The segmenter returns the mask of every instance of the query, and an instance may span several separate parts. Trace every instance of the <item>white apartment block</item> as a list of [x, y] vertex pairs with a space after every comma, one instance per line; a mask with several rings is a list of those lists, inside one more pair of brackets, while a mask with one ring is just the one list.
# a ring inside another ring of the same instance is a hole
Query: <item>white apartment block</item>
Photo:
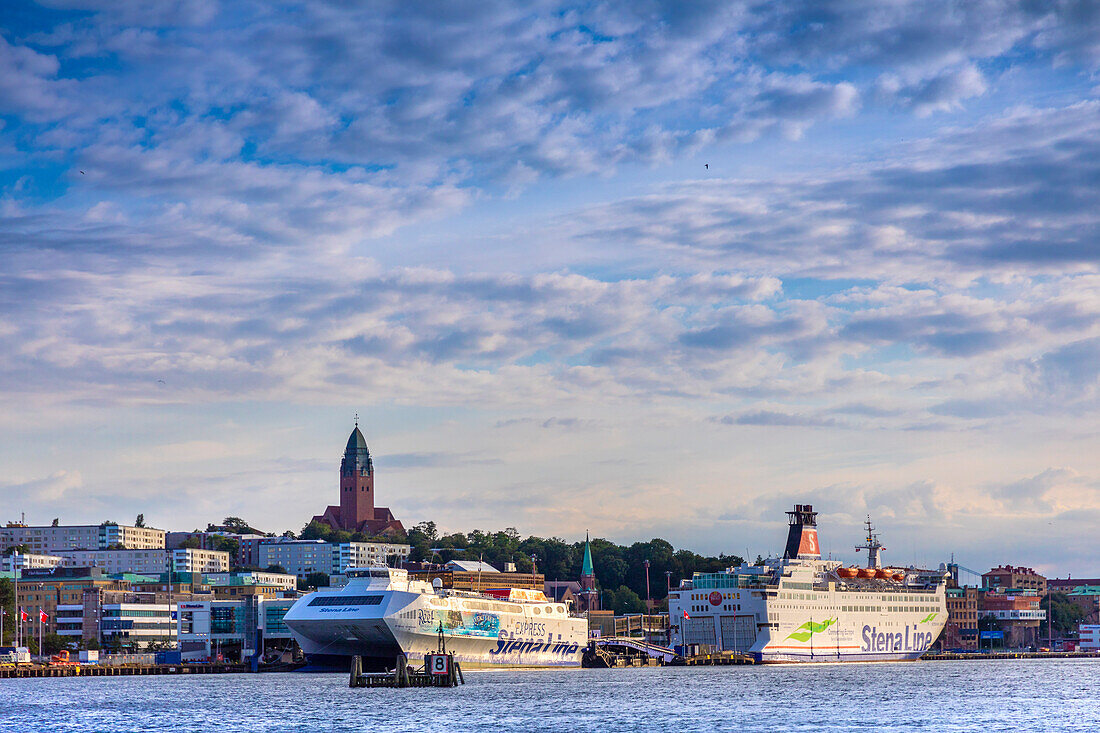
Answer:
[[311, 573], [320, 572], [330, 575], [341, 574], [347, 567], [360, 567], [386, 564], [389, 556], [407, 558], [411, 548], [406, 544], [374, 543], [355, 542], [332, 544], [317, 540], [289, 540], [276, 542], [268, 542], [259, 546], [259, 565], [263, 567], [280, 566], [288, 573], [304, 579]]
[[236, 573], [211, 573], [203, 575], [203, 584], [211, 586], [221, 587], [234, 585], [238, 586], [249, 585], [274, 586], [284, 590], [296, 590], [296, 576], [289, 574], [273, 573], [258, 571]]
[[61, 556], [51, 555], [13, 553], [12, 555], [0, 558], [0, 571], [7, 572], [14, 572], [26, 569], [52, 569], [62, 565], [64, 560]]
[[230, 567], [230, 558], [229, 553], [222, 551], [207, 550], [187, 548], [179, 548], [168, 551], [172, 572], [183, 573], [219, 573], [228, 572]]
[[129, 526], [110, 523], [97, 525], [28, 526], [12, 524], [0, 528], [0, 550], [13, 546], [25, 545], [30, 553], [59, 555], [65, 551], [103, 549], [120, 546], [132, 549], [165, 549], [165, 531], [151, 528]]
[[62, 552], [65, 567], [98, 567], [103, 569], [106, 574], [129, 573], [158, 576], [167, 571], [168, 555], [164, 549], [115, 549], [111, 550], [82, 550]]
[[333, 573], [341, 573], [349, 567], [386, 566], [389, 557], [396, 556], [402, 561], [407, 559], [411, 549], [411, 545], [403, 544], [348, 542], [333, 546], [339, 550], [334, 550], [338, 557], [334, 565]]

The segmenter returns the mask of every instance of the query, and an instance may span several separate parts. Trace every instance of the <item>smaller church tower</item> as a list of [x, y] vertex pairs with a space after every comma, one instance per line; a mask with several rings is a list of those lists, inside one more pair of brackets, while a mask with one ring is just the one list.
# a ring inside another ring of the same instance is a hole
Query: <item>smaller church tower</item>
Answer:
[[582, 590], [581, 599], [582, 611], [600, 610], [599, 596], [596, 587], [596, 580], [592, 558], [588, 533], [586, 531], [586, 539], [580, 579], [580, 583]]
[[355, 532], [366, 521], [373, 522], [375, 518], [374, 503], [374, 476], [373, 463], [364, 437], [356, 422], [355, 427], [348, 440], [340, 470], [340, 523], [343, 529]]

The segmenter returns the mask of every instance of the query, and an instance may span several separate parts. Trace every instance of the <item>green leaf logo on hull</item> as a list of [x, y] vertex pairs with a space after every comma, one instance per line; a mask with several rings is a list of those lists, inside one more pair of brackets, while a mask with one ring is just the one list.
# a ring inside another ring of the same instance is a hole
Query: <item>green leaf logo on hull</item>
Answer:
[[809, 621], [803, 624], [794, 632], [789, 635], [786, 639], [794, 639], [801, 642], [809, 641], [812, 635], [826, 630], [833, 625], [837, 623], [838, 618], [828, 619], [821, 623], [816, 623]]
[[919, 621], [919, 623], [927, 623], [933, 620], [937, 617], [938, 613], [931, 613]]

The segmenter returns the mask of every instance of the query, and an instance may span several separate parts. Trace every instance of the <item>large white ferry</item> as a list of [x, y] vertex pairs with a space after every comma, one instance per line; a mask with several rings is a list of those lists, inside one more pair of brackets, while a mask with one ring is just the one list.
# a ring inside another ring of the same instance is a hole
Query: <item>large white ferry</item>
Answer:
[[762, 566], [741, 565], [718, 573], [697, 573], [669, 595], [672, 645], [698, 645], [702, 648], [740, 652], [752, 655], [757, 662], [831, 662], [917, 660], [938, 637], [947, 620], [945, 597], [946, 566], [937, 571], [881, 567], [880, 556], [882, 550], [869, 520], [867, 542], [868, 567], [846, 567], [840, 562], [821, 559], [816, 526], [816, 514], [811, 505], [797, 505], [788, 513], [790, 524], [784, 557], [765, 561]]
[[549, 601], [542, 592], [522, 589], [495, 589], [477, 593], [441, 589], [423, 581], [410, 579], [405, 570], [381, 567], [348, 569], [349, 582], [342, 589], [323, 589], [300, 598], [285, 615], [285, 622], [312, 663], [346, 667], [350, 656], [362, 656], [364, 668], [392, 668], [399, 653], [412, 661], [438, 649], [441, 635], [447, 650], [467, 669], [481, 667], [578, 667], [587, 637], [587, 620], [572, 615], [568, 605]]

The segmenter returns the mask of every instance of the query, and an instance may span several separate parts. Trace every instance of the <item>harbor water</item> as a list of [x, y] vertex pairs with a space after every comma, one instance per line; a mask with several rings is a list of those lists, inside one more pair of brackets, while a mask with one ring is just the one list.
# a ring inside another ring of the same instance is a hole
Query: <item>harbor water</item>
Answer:
[[466, 672], [466, 686], [450, 689], [348, 689], [346, 675], [306, 673], [28, 679], [0, 681], [0, 731], [21, 733], [186, 731], [481, 731], [582, 730], [606, 733], [621, 731], [1100, 731], [1100, 660], [997, 660], [981, 661], [785, 666]]

